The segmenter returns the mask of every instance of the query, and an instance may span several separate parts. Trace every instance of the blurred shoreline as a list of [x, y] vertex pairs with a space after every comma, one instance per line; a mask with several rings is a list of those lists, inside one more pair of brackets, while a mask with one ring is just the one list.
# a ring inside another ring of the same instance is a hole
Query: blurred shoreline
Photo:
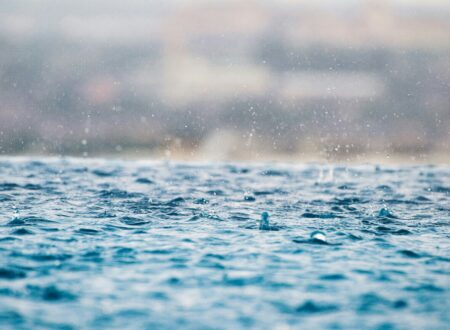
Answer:
[[383, 152], [346, 155], [329, 155], [313, 153], [270, 154], [266, 153], [236, 154], [231, 155], [221, 154], [210, 155], [196, 151], [182, 150], [167, 150], [130, 149], [117, 152], [103, 152], [91, 154], [87, 153], [83, 154], [55, 154], [39, 152], [31, 152], [7, 154], [0, 155], [0, 159], [36, 159], [40, 160], [61, 159], [106, 160], [143, 161], [158, 162], [163, 161], [189, 163], [232, 163], [255, 164], [261, 163], [294, 164], [314, 163], [336, 165], [340, 164], [357, 165], [369, 164], [378, 165], [425, 165], [450, 166], [450, 154], [438, 153], [423, 154], [409, 153], [402, 153], [404, 154]]

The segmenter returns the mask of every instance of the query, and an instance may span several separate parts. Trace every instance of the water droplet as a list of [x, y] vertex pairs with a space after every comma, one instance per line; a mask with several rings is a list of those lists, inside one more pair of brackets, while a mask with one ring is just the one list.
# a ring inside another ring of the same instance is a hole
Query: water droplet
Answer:
[[314, 240], [318, 240], [324, 242], [328, 241], [327, 240], [325, 233], [324, 233], [321, 231], [315, 231], [311, 233], [310, 238]]
[[379, 217], [396, 218], [396, 217], [388, 208], [384, 207], [382, 208], [381, 208], [378, 214]]
[[268, 212], [263, 212], [261, 215], [260, 223], [259, 228], [259, 230], [270, 230], [269, 217], [269, 216]]

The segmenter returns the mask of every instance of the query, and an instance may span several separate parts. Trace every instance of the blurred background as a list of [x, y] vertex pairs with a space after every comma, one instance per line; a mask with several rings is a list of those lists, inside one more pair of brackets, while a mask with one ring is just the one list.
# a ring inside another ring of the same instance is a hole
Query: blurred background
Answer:
[[196, 160], [223, 160], [364, 161], [450, 162], [450, 1], [444, 0], [315, 0], [194, 1], [104, 0], [16, 0], [0, 2], [0, 155], [58, 155], [162, 158]]

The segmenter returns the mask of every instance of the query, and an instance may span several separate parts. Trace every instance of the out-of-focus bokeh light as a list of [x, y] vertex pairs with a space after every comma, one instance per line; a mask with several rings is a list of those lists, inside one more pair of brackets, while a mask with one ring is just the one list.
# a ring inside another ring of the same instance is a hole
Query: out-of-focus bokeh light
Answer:
[[72, 0], [17, 0], [0, 3], [0, 154], [29, 154], [92, 156], [118, 155], [125, 157], [168, 157], [176, 159], [287, 160], [381, 161], [400, 160], [429, 162], [450, 160], [450, 1], [387, 1], [279, 1], [222, 1]]

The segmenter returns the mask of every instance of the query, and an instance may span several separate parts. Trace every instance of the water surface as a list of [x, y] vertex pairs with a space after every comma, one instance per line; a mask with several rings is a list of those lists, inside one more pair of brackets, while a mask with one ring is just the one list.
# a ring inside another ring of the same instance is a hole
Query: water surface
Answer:
[[[435, 166], [365, 166], [201, 164], [63, 159], [59, 160], [4, 159], [0, 159], [0, 329], [290, 329], [448, 329], [450, 292], [450, 168]], [[269, 212], [270, 230], [261, 230], [258, 222], [262, 212]]]

